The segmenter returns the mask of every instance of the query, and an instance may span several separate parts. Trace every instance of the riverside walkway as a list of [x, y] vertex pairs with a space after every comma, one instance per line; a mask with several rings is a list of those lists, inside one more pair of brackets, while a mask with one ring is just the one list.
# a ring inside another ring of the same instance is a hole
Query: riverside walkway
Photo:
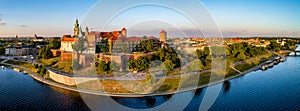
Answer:
[[[39, 75], [36, 73], [26, 68], [18, 66], [11, 64], [6, 63], [2, 61], [0, 64], [2, 64], [10, 66], [19, 68], [24, 70], [27, 71], [29, 76], [36, 80], [46, 84], [64, 89], [82, 93], [90, 94], [95, 95], [106, 96], [125, 97], [139, 97], [152, 96], [156, 96], [165, 95], [174, 94], [191, 91], [194, 90], [201, 88], [202, 88], [215, 85], [221, 83], [248, 73], [256, 69], [260, 66], [260, 65], [236, 75], [226, 78], [221, 79], [216, 81], [212, 81], [209, 83], [198, 86], [191, 86], [191, 88], [181, 89], [175, 90], [177, 91], [167, 92], [162, 92], [156, 93], [144, 94], [138, 93], [140, 94], [132, 93], [111, 93], [103, 91], [99, 91], [85, 90], [80, 89], [76, 87], [67, 86], [44, 78]], [[165, 77], [160, 77], [157, 79], [167, 78], [171, 78], [185, 76], [190, 76], [198, 74], [201, 74], [198, 72], [194, 72], [194, 73], [178, 75], [176, 75]], [[96, 77], [99, 79], [107, 79], [116, 80], [116, 77], [111, 77], [99, 78], [98, 76], [94, 76], [96, 79]], [[118, 80], [128, 80], [123, 78], [124, 75], [121, 76], [120, 75]], [[204, 72], [209, 72], [208, 70]], [[140, 76], [143, 77], [144, 80], [144, 76]], [[131, 77], [130, 77], [131, 79], [133, 78]], [[124, 79], [119, 79], [122, 78]]]

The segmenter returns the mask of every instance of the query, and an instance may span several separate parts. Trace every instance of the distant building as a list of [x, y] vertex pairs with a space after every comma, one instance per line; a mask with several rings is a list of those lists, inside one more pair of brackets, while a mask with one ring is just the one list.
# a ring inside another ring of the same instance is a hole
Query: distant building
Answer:
[[28, 45], [19, 45], [15, 46], [10, 46], [5, 49], [5, 55], [12, 56], [22, 56], [33, 55], [37, 55], [38, 53], [38, 49], [36, 47]]
[[282, 46], [284, 46], [286, 42], [284, 41], [286, 40], [281, 39], [280, 41], [278, 38], [276, 42]]
[[44, 38], [42, 37], [38, 37], [35, 33], [33, 41], [38, 42], [43, 42], [44, 40]]

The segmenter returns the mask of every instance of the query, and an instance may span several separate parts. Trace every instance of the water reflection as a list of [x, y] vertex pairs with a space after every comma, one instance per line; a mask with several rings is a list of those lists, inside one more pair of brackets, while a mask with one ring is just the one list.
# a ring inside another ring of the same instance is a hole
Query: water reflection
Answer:
[[156, 98], [154, 97], [146, 97], [145, 100], [145, 104], [149, 107], [147, 108], [152, 108], [154, 106], [156, 102]]
[[200, 89], [194, 90], [196, 91], [195, 94], [196, 97], [200, 96], [203, 91], [203, 88], [198, 88]]
[[226, 94], [230, 89], [231, 85], [230, 81], [224, 81], [223, 84], [223, 90]]
[[68, 90], [67, 90], [53, 86], [50, 86], [48, 87], [56, 91], [66, 95], [71, 95], [72, 97], [81, 98], [81, 95], [77, 92], [72, 91]]
[[[114, 100], [121, 105], [131, 108], [138, 109], [142, 109], [153, 108], [165, 103], [167, 101], [171, 98], [172, 98], [173, 95], [169, 94], [171, 95], [155, 96], [142, 97], [136, 98], [131, 98], [115, 97], [110, 97]], [[137, 103], [139, 104], [137, 105], [132, 105], [136, 103]]]

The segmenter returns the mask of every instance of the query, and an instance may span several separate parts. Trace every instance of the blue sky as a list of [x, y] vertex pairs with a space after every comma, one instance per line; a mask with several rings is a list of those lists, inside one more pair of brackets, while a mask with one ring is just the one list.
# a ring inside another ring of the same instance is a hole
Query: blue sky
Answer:
[[[88, 26], [94, 30], [102, 31], [102, 26], [96, 22], [89, 22], [88, 19], [89, 12], [100, 10], [104, 10], [104, 13], [98, 12], [99, 17], [93, 18], [98, 21], [102, 21], [101, 17], [103, 17], [114, 10], [113, 6], [110, 8], [95, 8], [98, 4], [104, 3], [96, 0], [0, 0], [0, 37], [17, 35], [22, 36], [33, 36], [35, 33], [42, 36], [61, 36], [64, 34], [72, 34], [73, 26], [75, 19], [78, 18], [82, 23], [82, 27]], [[208, 10], [222, 32], [224, 36], [300, 36], [300, 0], [199, 0]], [[118, 30], [124, 27], [129, 28], [129, 35], [132, 36], [151, 35], [158, 36], [158, 31], [164, 29], [169, 32], [169, 36], [184, 36], [177, 32], [182, 31], [189, 36], [201, 36], [190, 21], [173, 10], [165, 9], [154, 6], [141, 6], [127, 10], [113, 18], [104, 31], [114, 30]], [[193, 6], [193, 4], [184, 4], [183, 0], [171, 1], [178, 5], [184, 5], [187, 9]], [[122, 0], [111, 0], [111, 4], [127, 4]], [[193, 14], [199, 14], [194, 10], [189, 11]]]

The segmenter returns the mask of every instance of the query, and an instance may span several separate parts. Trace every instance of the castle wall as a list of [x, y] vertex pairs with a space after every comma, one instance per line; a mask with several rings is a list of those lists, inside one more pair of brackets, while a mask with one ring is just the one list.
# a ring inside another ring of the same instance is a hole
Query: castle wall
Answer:
[[48, 70], [49, 72], [49, 76], [53, 81], [66, 85], [71, 86], [75, 86], [75, 85], [90, 81], [96, 80], [99, 78], [89, 77], [76, 77], [76, 76], [74, 77], [70, 75], [69, 76], [67, 75], [59, 74], [50, 70]]

